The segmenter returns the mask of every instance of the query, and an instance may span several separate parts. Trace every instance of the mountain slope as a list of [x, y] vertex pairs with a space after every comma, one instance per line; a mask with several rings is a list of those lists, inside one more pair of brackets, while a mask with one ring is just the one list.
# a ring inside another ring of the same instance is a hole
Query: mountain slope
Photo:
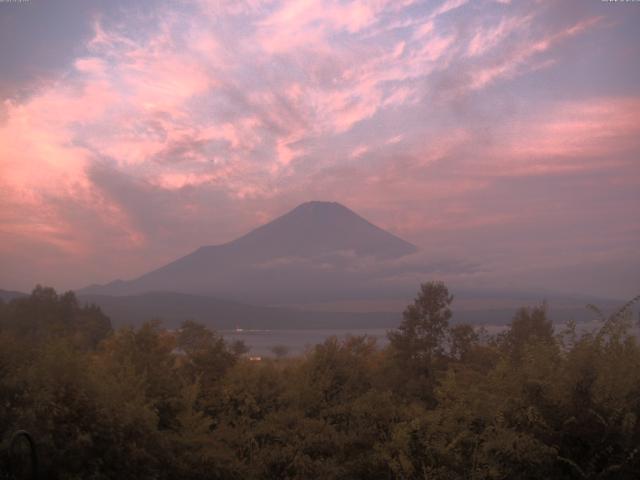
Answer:
[[294, 256], [310, 257], [337, 251], [351, 251], [358, 255], [366, 255], [378, 258], [395, 258], [415, 252], [417, 247], [377, 227], [339, 203], [314, 201], [302, 204], [286, 214], [230, 243], [234, 249], [244, 252], [252, 252], [259, 258], [266, 259], [270, 258]]
[[351, 289], [361, 280], [351, 267], [354, 262], [364, 259], [383, 260], [398, 258], [417, 251], [415, 246], [377, 227], [338, 203], [322, 202], [308, 202], [297, 207], [288, 213], [227, 244], [203, 247], [169, 264], [131, 281], [116, 281], [104, 286], [92, 286], [80, 291], [85, 294], [129, 295], [155, 291], [169, 291], [196, 294], [215, 295], [226, 298], [284, 300], [292, 298], [313, 298], [324, 295], [334, 295], [345, 289]]

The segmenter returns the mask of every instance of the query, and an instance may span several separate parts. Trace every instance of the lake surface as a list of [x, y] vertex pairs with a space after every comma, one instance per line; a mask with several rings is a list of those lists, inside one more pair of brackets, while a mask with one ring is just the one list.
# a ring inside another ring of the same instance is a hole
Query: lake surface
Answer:
[[[249, 356], [274, 357], [271, 349], [276, 346], [285, 346], [288, 350], [288, 356], [295, 356], [304, 354], [306, 350], [317, 344], [323, 343], [328, 337], [335, 336], [342, 340], [348, 336], [359, 336], [366, 335], [375, 338], [379, 347], [383, 347], [388, 344], [387, 333], [390, 329], [382, 328], [371, 328], [367, 329], [284, 329], [262, 330], [220, 330], [219, 333], [228, 341], [242, 340], [249, 348]], [[577, 325], [578, 333], [595, 330], [602, 324], [598, 322], [585, 322]], [[486, 334], [493, 335], [497, 334], [505, 329], [506, 325], [482, 325]], [[556, 333], [562, 332], [564, 324], [554, 324]], [[633, 331], [636, 335], [640, 333], [637, 326]]]
[[[378, 346], [383, 347], [388, 344], [387, 333], [390, 329], [384, 328], [370, 328], [368, 329], [284, 329], [262, 330], [220, 330], [219, 333], [228, 341], [242, 340], [250, 349], [248, 354], [252, 356], [271, 357], [275, 356], [271, 350], [274, 346], [285, 346], [288, 350], [288, 356], [295, 356], [303, 354], [308, 349], [317, 344], [323, 343], [328, 337], [335, 336], [342, 340], [348, 336], [361, 336], [365, 335], [375, 338]], [[503, 330], [505, 326], [485, 325], [485, 330], [490, 334], [495, 334]]]
[[267, 330], [223, 330], [218, 332], [228, 341], [242, 340], [250, 348], [249, 355], [266, 357], [274, 356], [271, 350], [274, 346], [285, 346], [288, 350], [288, 356], [302, 355], [307, 349], [324, 342], [328, 337], [335, 336], [341, 339], [350, 336], [359, 336], [366, 335], [376, 338], [377, 344], [381, 347], [388, 343], [386, 336], [388, 329], [374, 328], [372, 329], [289, 329]]

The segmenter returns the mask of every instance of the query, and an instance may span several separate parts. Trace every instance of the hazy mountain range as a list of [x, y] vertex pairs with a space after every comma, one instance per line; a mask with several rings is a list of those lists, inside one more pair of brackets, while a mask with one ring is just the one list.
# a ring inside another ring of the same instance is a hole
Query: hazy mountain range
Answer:
[[258, 301], [262, 303], [311, 301], [338, 298], [347, 298], [368, 293], [377, 279], [367, 266], [400, 258], [416, 252], [415, 246], [375, 226], [341, 204], [326, 202], [308, 202], [297, 207], [288, 213], [226, 244], [202, 247], [191, 253], [155, 270], [129, 281], [118, 280], [106, 285], [95, 285], [79, 290], [80, 294], [128, 295], [159, 291], [165, 291], [214, 296], [245, 301]]
[[[419, 277], [422, 282], [438, 276], [429, 272], [429, 266], [420, 264], [415, 246], [375, 226], [343, 205], [327, 202], [309, 202], [235, 240], [221, 245], [205, 246], [164, 266], [129, 281], [118, 280], [105, 285], [93, 285], [76, 291], [81, 301], [99, 305], [116, 325], [141, 323], [152, 318], [161, 318], [171, 327], [188, 318], [197, 320], [218, 329], [237, 328], [362, 328], [393, 327], [399, 325], [402, 311], [418, 289], [419, 281], [389, 282], [388, 278]], [[584, 304], [595, 303], [606, 309], [614, 309], [620, 301], [561, 296], [550, 298], [533, 293], [453, 291], [456, 295], [454, 310], [456, 321], [501, 324], [508, 322], [518, 306], [536, 304], [546, 298], [555, 321], [586, 318]], [[0, 298], [6, 301], [24, 294], [0, 290]]]
[[[81, 293], [78, 297], [81, 302], [99, 305], [110, 318], [115, 327], [126, 325], [139, 325], [148, 320], [159, 319], [169, 328], [175, 328], [186, 319], [193, 319], [216, 329], [351, 329], [394, 328], [399, 325], [403, 308], [410, 300], [394, 302], [396, 308], [386, 307], [382, 310], [356, 311], [335, 311], [319, 310], [312, 306], [307, 309], [275, 307], [248, 304], [211, 297], [171, 292], [150, 292], [145, 294], [116, 296]], [[509, 322], [518, 307], [537, 304], [542, 300], [537, 295], [517, 295], [506, 292], [485, 293], [463, 292], [453, 300], [454, 321], [475, 324], [503, 325]], [[594, 320], [595, 316], [586, 311], [585, 306], [591, 300], [583, 297], [556, 297], [549, 300], [551, 318], [556, 322], [563, 322], [570, 319], [581, 320]], [[612, 311], [622, 304], [618, 300], [596, 299], [592, 301], [605, 311]], [[0, 290], [0, 299], [6, 302], [28, 295], [22, 292]], [[360, 309], [367, 308], [365, 303]]]

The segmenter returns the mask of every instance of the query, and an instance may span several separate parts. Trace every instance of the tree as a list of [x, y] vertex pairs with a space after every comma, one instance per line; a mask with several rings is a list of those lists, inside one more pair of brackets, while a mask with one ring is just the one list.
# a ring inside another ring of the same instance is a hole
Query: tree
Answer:
[[519, 358], [524, 350], [527, 344], [534, 343], [554, 344], [554, 332], [552, 322], [548, 318], [546, 304], [531, 308], [525, 307], [519, 309], [516, 313], [511, 323], [509, 328], [503, 335], [501, 339], [503, 348], [510, 354], [513, 359]]
[[290, 348], [285, 345], [274, 345], [270, 350], [276, 357], [280, 359], [285, 357], [289, 354]]
[[211, 384], [216, 383], [237, 360], [236, 351], [242, 351], [238, 345], [232, 348], [225, 342], [222, 336], [203, 325], [191, 320], [183, 321], [177, 337], [177, 346], [185, 352], [186, 356], [184, 368], [190, 379], [194, 380], [199, 376], [205, 389]]
[[443, 352], [443, 342], [446, 336], [449, 321], [452, 316], [450, 305], [454, 299], [443, 282], [429, 282], [423, 284], [414, 302], [407, 307], [403, 313], [403, 321], [397, 331], [390, 332], [388, 336], [392, 347], [401, 356], [409, 360], [419, 360], [429, 358], [435, 354]]
[[403, 383], [409, 391], [413, 391], [423, 398], [430, 397], [434, 384], [433, 374], [435, 358], [442, 357], [444, 350], [444, 342], [448, 329], [448, 323], [452, 316], [450, 307], [453, 297], [444, 283], [432, 281], [422, 284], [419, 292], [413, 303], [408, 306], [403, 313], [403, 321], [397, 331], [393, 331], [388, 334], [391, 354], [400, 373], [395, 378]]
[[74, 293], [70, 291], [59, 295], [53, 288], [37, 285], [29, 296], [14, 299], [4, 306], [0, 315], [0, 329], [10, 332], [14, 335], [28, 340], [33, 343], [41, 343], [46, 342], [53, 338], [69, 338], [73, 344], [82, 349], [95, 349], [99, 343], [112, 333], [111, 320], [95, 305], [80, 305]]
[[469, 355], [472, 349], [478, 344], [479, 336], [471, 325], [465, 324], [458, 324], [450, 328], [450, 355], [455, 359], [464, 361]]
[[229, 345], [224, 340], [222, 336], [203, 325], [187, 319], [181, 326], [177, 335], [177, 347], [185, 353], [179, 357], [180, 370], [189, 383], [199, 383], [200, 387], [199, 394], [199, 402], [206, 412], [212, 414], [215, 409], [214, 405], [219, 394], [219, 385], [221, 380], [230, 368], [235, 364], [245, 348], [243, 343]]

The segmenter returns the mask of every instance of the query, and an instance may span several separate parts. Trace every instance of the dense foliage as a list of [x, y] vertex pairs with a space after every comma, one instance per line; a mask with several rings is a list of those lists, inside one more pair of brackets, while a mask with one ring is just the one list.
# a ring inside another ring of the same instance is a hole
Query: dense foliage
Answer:
[[0, 434], [24, 427], [36, 437], [44, 464], [43, 478], [78, 479], [436, 479], [577, 478], [640, 479], [640, 346], [633, 333], [628, 308], [604, 318], [595, 330], [579, 333], [573, 323], [556, 335], [544, 307], [518, 310], [507, 330], [493, 338], [466, 325], [452, 324], [451, 295], [442, 283], [423, 284], [415, 302], [406, 309], [399, 329], [389, 334], [390, 345], [379, 349], [370, 337], [331, 338], [297, 359], [283, 356], [252, 363], [244, 355], [243, 345], [229, 345], [217, 334], [194, 322], [185, 322], [179, 331], [166, 331], [155, 321], [136, 329], [111, 330], [108, 319], [95, 307], [79, 305], [72, 293], [58, 295], [52, 289], [37, 287], [29, 297], [0, 304]]

